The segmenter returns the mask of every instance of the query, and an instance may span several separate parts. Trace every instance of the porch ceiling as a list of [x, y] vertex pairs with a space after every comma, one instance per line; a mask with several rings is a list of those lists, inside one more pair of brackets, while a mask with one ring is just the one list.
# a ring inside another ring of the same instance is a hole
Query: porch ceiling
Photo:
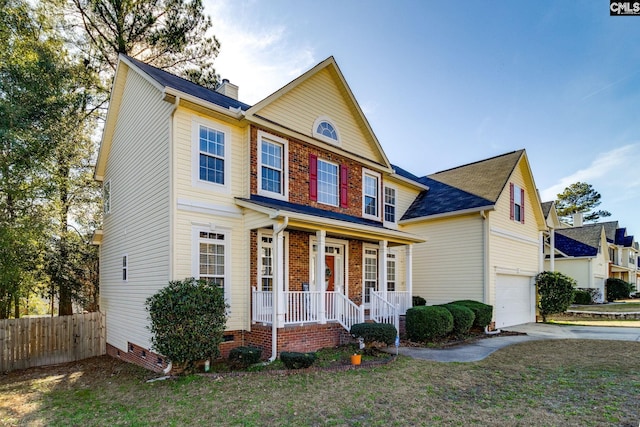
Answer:
[[391, 245], [402, 245], [425, 242], [425, 239], [413, 234], [373, 224], [373, 221], [366, 221], [345, 215], [341, 215], [344, 219], [332, 217], [334, 213], [325, 211], [313, 212], [313, 209], [304, 209], [310, 212], [301, 212], [302, 208], [292, 204], [281, 204], [246, 199], [236, 198], [236, 205], [264, 214], [267, 219], [274, 220], [289, 217], [288, 228], [314, 232], [320, 229], [334, 235], [350, 238], [375, 242], [385, 239]]

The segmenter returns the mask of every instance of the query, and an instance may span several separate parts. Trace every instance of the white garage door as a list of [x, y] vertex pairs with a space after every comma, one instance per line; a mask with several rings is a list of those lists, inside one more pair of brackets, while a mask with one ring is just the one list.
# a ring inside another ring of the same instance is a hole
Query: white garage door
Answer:
[[494, 308], [495, 312], [496, 328], [501, 328], [530, 322], [535, 321], [535, 313], [533, 305], [533, 294], [534, 289], [532, 277], [524, 276], [496, 275], [496, 303]]

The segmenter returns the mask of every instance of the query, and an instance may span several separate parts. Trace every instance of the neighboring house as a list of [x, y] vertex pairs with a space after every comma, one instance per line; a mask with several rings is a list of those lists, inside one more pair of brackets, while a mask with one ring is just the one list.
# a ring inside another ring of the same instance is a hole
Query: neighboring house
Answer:
[[[341, 343], [352, 323], [364, 321], [365, 309], [375, 321], [394, 322], [411, 305], [414, 246], [423, 242], [426, 235], [418, 226], [402, 227], [398, 220], [427, 185], [394, 171], [332, 56], [252, 107], [237, 100], [238, 88], [226, 81], [214, 92], [125, 56], [119, 58], [94, 178], [103, 183], [105, 222], [93, 241], [100, 245], [101, 310], [106, 313], [108, 353], [158, 370], [166, 365], [165, 359], [152, 352], [145, 300], [171, 281], [191, 277], [204, 278], [223, 288], [229, 309], [222, 351], [224, 356], [233, 346], [258, 345], [274, 358], [281, 351], [309, 351]], [[542, 218], [533, 204], [534, 188], [526, 160], [514, 160], [514, 171], [509, 180], [525, 191], [524, 212], [532, 218]], [[522, 223], [506, 219], [509, 224], [490, 231], [504, 239], [535, 247], [533, 233], [510, 230], [537, 230], [536, 219]], [[536, 268], [523, 264], [524, 273], [506, 262], [501, 273], [529, 276]], [[493, 294], [474, 291], [460, 297], [493, 301]], [[461, 248], [457, 257], [472, 248]], [[427, 263], [420, 252], [420, 265]], [[471, 272], [481, 277], [482, 269]]]
[[535, 321], [535, 277], [542, 265], [542, 234], [547, 228], [526, 152], [521, 150], [422, 177], [416, 176], [397, 168], [399, 174], [429, 187], [414, 202], [403, 216], [400, 222], [404, 230], [426, 238], [426, 242], [413, 245], [413, 293], [425, 298], [428, 304], [439, 304], [462, 299], [472, 299], [494, 305], [495, 326], [498, 328]]
[[595, 302], [603, 302], [605, 294], [605, 281], [608, 276], [609, 260], [608, 246], [604, 224], [598, 223], [557, 229], [554, 231], [555, 244], [554, 252], [550, 247], [546, 247], [546, 254], [555, 253], [554, 258], [548, 257], [545, 261], [545, 269], [562, 273], [576, 280], [578, 288], [598, 289], [599, 293]]
[[633, 236], [628, 236], [625, 228], [619, 228], [617, 221], [603, 223], [607, 237], [609, 256], [609, 264], [608, 277], [620, 279], [638, 286], [638, 245]]
[[[542, 265], [540, 266], [540, 270], [551, 271], [555, 271], [555, 257], [549, 257], [548, 254], [555, 252], [555, 235], [554, 231], [560, 228], [564, 228], [558, 216], [554, 201], [540, 203], [541, 205], [548, 230], [543, 233], [544, 244], [543, 251], [543, 255], [541, 258]], [[549, 261], [547, 263], [546, 261], [548, 257]]]

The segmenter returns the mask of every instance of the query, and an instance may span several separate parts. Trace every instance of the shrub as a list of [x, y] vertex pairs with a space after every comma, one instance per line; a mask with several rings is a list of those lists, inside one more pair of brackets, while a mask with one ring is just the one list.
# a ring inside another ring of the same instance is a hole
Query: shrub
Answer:
[[426, 299], [420, 296], [412, 296], [412, 305], [415, 306], [422, 306], [426, 305]]
[[575, 280], [559, 272], [544, 271], [536, 276], [536, 284], [538, 289], [538, 293], [540, 297], [538, 307], [545, 323], [546, 317], [550, 314], [560, 313], [566, 311], [573, 299], [575, 284]]
[[370, 348], [376, 341], [390, 345], [394, 344], [397, 333], [396, 327], [390, 324], [378, 323], [359, 323], [353, 325], [350, 330], [350, 334], [354, 337], [363, 339], [365, 344]]
[[280, 358], [284, 365], [289, 369], [298, 369], [307, 368], [311, 366], [315, 361], [317, 357], [316, 353], [312, 352], [305, 353], [295, 352], [280, 352]]
[[453, 315], [453, 327], [452, 334], [457, 336], [461, 336], [467, 333], [473, 325], [475, 319], [475, 315], [473, 311], [469, 308], [463, 305], [451, 304], [445, 304], [441, 306], [445, 308]]
[[493, 315], [493, 306], [478, 301], [468, 300], [458, 300], [449, 304], [461, 305], [466, 307], [472, 310], [475, 316], [473, 327], [483, 329], [488, 326], [491, 322]]
[[196, 362], [203, 360], [217, 358], [220, 354], [219, 345], [222, 341], [226, 322], [226, 306], [222, 289], [206, 281], [190, 278], [182, 281], [171, 281], [168, 285], [146, 300], [146, 307], [149, 313], [151, 321], [150, 330], [152, 334], [151, 342], [154, 350], [166, 357], [176, 366], [177, 370], [182, 370], [186, 373], [193, 372]]
[[453, 329], [453, 316], [446, 308], [437, 306], [419, 306], [408, 309], [406, 313], [406, 330], [408, 338], [415, 341], [426, 342], [430, 341], [434, 339], [443, 337], [450, 333]]
[[574, 304], [583, 305], [587, 305], [592, 304], [592, 297], [590, 293], [586, 291], [579, 289], [575, 289], [577, 290], [574, 290], [573, 302]]
[[240, 346], [232, 349], [229, 354], [229, 361], [239, 366], [243, 367], [247, 367], [251, 365], [259, 362], [262, 354], [262, 349], [257, 347], [247, 346]]
[[626, 299], [630, 297], [631, 293], [635, 291], [635, 286], [632, 284], [616, 278], [610, 278], [606, 280], [606, 301], [611, 302], [621, 299]]
[[[601, 301], [602, 299], [602, 295], [601, 291], [597, 288], [577, 288], [580, 290], [589, 294], [591, 299], [591, 303], [595, 303]], [[575, 300], [574, 301], [574, 303], [578, 303]]]

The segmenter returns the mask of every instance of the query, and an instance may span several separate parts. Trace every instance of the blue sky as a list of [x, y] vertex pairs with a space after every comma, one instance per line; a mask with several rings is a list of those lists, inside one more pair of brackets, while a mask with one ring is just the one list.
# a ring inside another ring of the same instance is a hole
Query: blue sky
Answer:
[[223, 45], [216, 63], [217, 72], [240, 87], [240, 100], [254, 104], [326, 58], [333, 55], [391, 162], [421, 176], [522, 148], [526, 148], [537, 185], [544, 201], [555, 199], [556, 194], [575, 181], [586, 181], [602, 194], [602, 208], [610, 211], [615, 219], [640, 241], [640, 176], [637, 172], [640, 158], [640, 16], [610, 17], [608, 1], [563, 1], [537, 0], [505, 2], [489, 1], [417, 1], [205, 0], [205, 12], [213, 17], [214, 33]]

